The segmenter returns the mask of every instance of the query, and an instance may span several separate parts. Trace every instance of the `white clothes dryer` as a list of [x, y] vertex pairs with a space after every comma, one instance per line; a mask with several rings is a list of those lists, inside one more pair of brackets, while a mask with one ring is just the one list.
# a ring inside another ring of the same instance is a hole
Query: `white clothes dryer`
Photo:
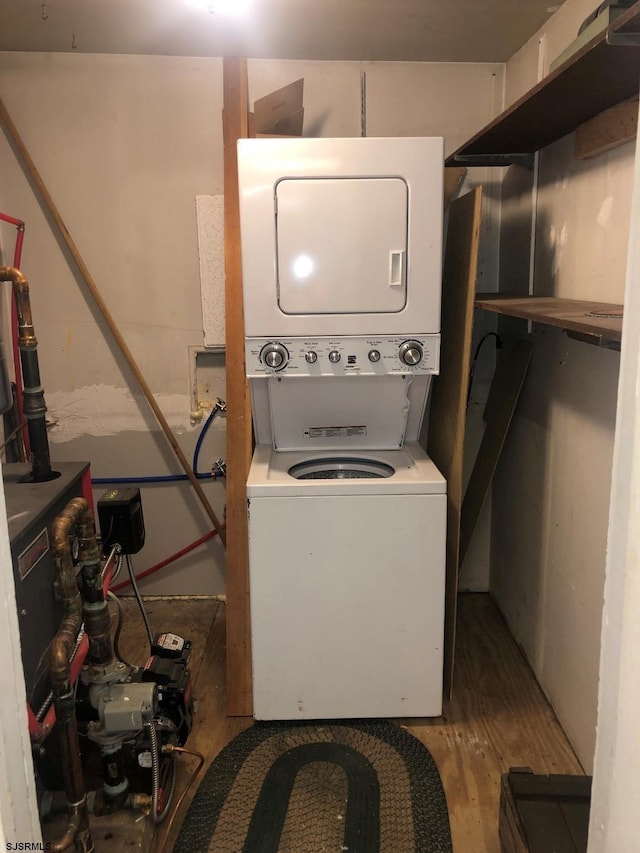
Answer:
[[254, 717], [264, 719], [436, 716], [441, 714], [445, 569], [446, 481], [418, 444], [412, 441], [399, 450], [362, 452], [279, 452], [266, 445], [257, 445], [247, 484], [248, 498]]

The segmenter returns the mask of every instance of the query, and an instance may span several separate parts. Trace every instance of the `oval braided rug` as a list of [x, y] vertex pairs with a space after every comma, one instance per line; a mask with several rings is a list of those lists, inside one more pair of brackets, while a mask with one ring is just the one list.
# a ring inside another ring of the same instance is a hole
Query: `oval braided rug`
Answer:
[[325, 723], [257, 723], [230, 742], [210, 766], [187, 813], [174, 849], [175, 853], [379, 853], [450, 853], [452, 849], [446, 800], [437, 768], [428, 750], [408, 732], [391, 723], [375, 721], [344, 721]]

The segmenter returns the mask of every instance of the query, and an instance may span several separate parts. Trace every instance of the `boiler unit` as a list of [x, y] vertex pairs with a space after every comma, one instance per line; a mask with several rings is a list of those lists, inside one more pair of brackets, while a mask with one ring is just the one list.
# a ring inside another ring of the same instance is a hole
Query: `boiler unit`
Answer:
[[257, 719], [435, 716], [441, 714], [445, 563], [446, 483], [418, 443], [432, 375], [439, 371], [443, 179], [443, 142], [441, 138], [359, 139], [240, 140], [238, 148], [243, 269], [246, 368], [257, 444], [247, 483], [254, 713]]
[[[146, 538], [138, 489], [110, 490], [98, 504], [103, 530], [105, 553], [99, 548], [92, 508], [91, 480], [88, 463], [61, 463], [55, 471], [51, 465], [45, 414], [47, 410], [42, 387], [27, 279], [19, 269], [0, 266], [0, 281], [12, 281], [18, 316], [20, 363], [24, 392], [23, 409], [29, 440], [31, 464], [5, 463], [2, 468], [27, 700], [27, 715], [34, 756], [39, 807], [43, 819], [62, 786], [67, 815], [60, 839], [43, 844], [48, 849], [94, 850], [88, 814], [108, 814], [126, 808], [145, 809], [158, 824], [174, 809], [176, 753], [181, 751], [191, 729], [193, 705], [189, 662], [192, 643], [168, 631], [152, 638], [142, 599], [136, 594], [149, 633], [150, 653], [143, 668], [126, 663], [118, 652], [121, 615], [112, 641], [108, 597], [116, 600], [109, 586], [123, 564], [123, 556], [140, 551]], [[87, 791], [85, 769], [95, 779], [91, 748], [102, 758], [101, 784]], [[137, 777], [142, 770], [144, 793], [140, 793], [129, 780], [132, 765]], [[8, 394], [1, 395], [0, 410], [8, 404]], [[129, 577], [137, 594], [132, 568]], [[0, 379], [0, 389], [9, 385]]]

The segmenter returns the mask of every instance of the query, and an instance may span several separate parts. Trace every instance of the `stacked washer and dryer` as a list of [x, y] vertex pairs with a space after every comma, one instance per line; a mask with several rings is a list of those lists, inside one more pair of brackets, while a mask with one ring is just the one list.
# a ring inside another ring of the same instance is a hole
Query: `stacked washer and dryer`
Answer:
[[445, 572], [446, 481], [418, 443], [432, 376], [439, 370], [443, 173], [443, 142], [441, 138], [241, 139], [238, 150], [243, 273], [246, 371], [250, 388], [256, 446], [247, 484], [254, 716], [263, 720], [433, 716], [441, 714]]

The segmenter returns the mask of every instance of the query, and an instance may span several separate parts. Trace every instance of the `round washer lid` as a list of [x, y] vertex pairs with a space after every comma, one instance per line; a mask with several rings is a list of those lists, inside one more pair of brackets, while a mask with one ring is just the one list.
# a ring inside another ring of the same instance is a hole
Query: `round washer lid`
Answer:
[[289, 475], [300, 480], [370, 479], [380, 479], [392, 476], [395, 472], [394, 467], [382, 462], [365, 458], [349, 457], [329, 458], [308, 460], [293, 465], [288, 471]]

